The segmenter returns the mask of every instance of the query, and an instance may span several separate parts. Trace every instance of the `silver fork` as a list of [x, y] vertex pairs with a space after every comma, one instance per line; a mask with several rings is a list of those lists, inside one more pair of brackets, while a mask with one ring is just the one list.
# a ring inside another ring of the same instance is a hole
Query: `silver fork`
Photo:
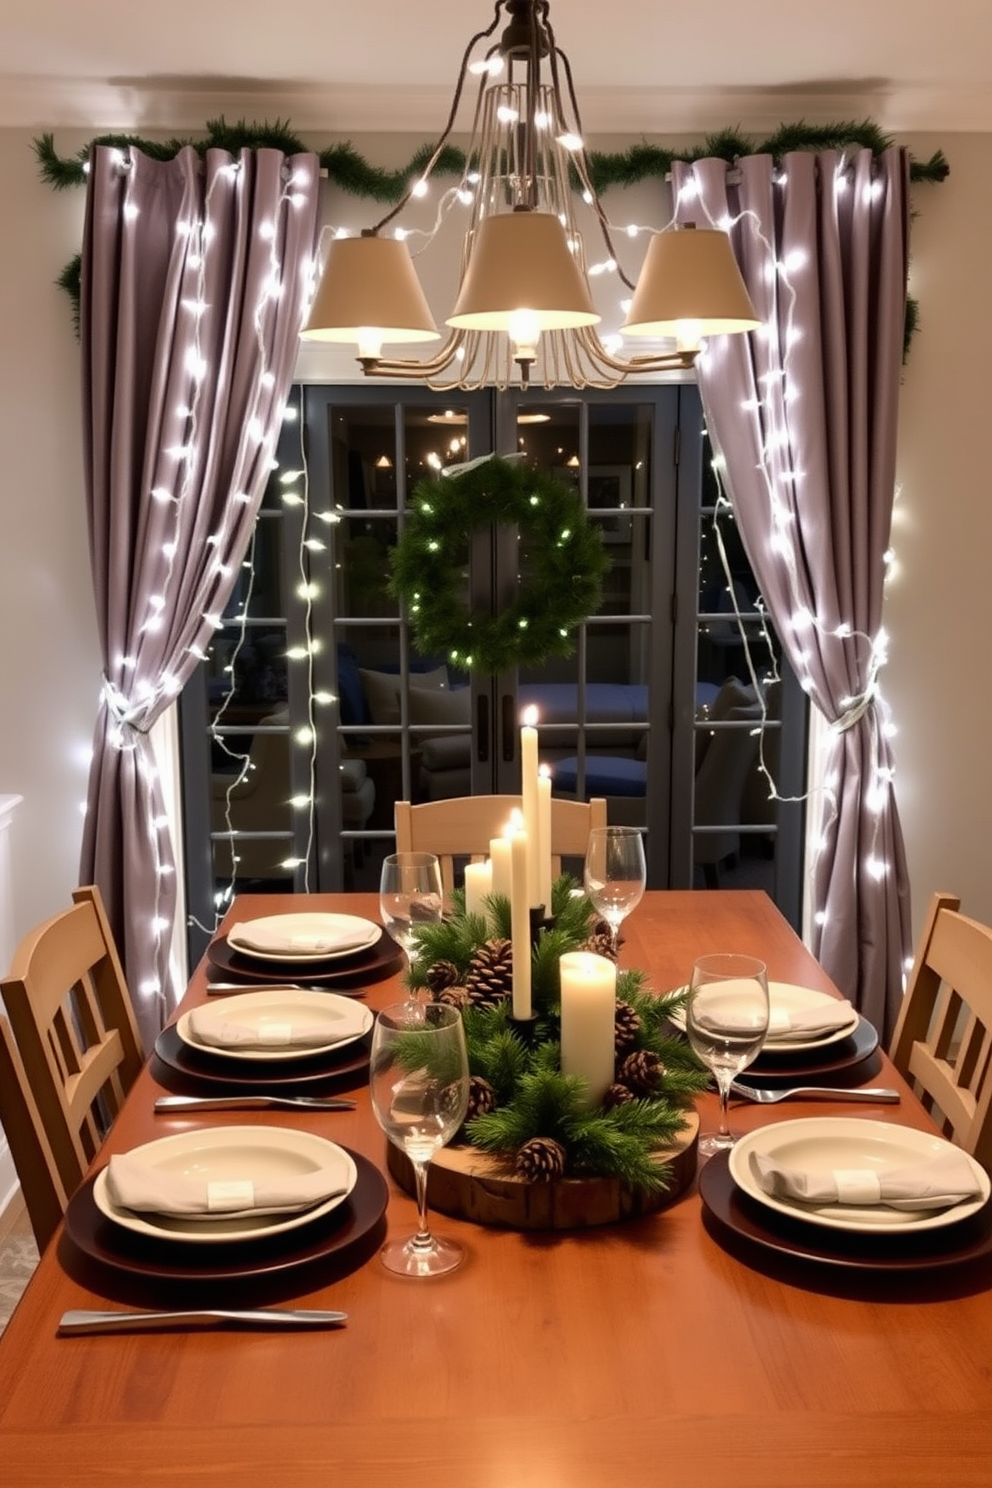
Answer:
[[814, 1087], [800, 1086], [780, 1090], [754, 1087], [744, 1082], [733, 1080], [730, 1087], [733, 1092], [758, 1104], [773, 1104], [790, 1098], [805, 1097], [816, 1099], [893, 1103], [900, 1101], [900, 1093], [895, 1089], [880, 1087], [869, 1087], [849, 1089], [818, 1086]]
[[356, 1102], [352, 1099], [316, 1097], [241, 1094], [233, 1096], [200, 1097], [192, 1096], [163, 1096], [156, 1099], [153, 1110], [157, 1113], [176, 1113], [199, 1110], [277, 1109], [326, 1111], [355, 1110]]

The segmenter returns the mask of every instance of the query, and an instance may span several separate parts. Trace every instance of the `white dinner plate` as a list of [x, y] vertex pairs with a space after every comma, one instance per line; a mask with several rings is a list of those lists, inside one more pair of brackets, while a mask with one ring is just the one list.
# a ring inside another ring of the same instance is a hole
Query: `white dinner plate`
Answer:
[[955, 1147], [954, 1154], [964, 1157], [974, 1172], [980, 1195], [942, 1210], [908, 1212], [884, 1206], [811, 1205], [770, 1196], [759, 1185], [749, 1166], [751, 1154], [758, 1153], [783, 1165], [818, 1171], [841, 1169], [872, 1169], [880, 1172], [931, 1160], [952, 1146], [943, 1137], [893, 1123], [856, 1118], [826, 1117], [775, 1122], [741, 1137], [730, 1150], [729, 1163], [731, 1175], [740, 1188], [759, 1203], [782, 1214], [828, 1228], [863, 1233], [882, 1230], [886, 1233], [907, 1233], [940, 1228], [959, 1222], [977, 1212], [988, 1200], [992, 1186], [982, 1166]]
[[214, 1244], [265, 1237], [301, 1227], [325, 1215], [344, 1202], [356, 1183], [357, 1171], [351, 1156], [337, 1145], [304, 1130], [258, 1126], [202, 1128], [169, 1136], [131, 1149], [165, 1172], [217, 1182], [271, 1179], [316, 1171], [333, 1160], [344, 1161], [348, 1174], [346, 1191], [301, 1212], [191, 1220], [118, 1208], [109, 1197], [106, 1166], [96, 1175], [92, 1194], [99, 1211], [113, 1223], [145, 1237], [196, 1244]]
[[[233, 925], [227, 936], [228, 945], [240, 954], [265, 961], [293, 963], [325, 962], [353, 955], [372, 946], [383, 933], [380, 925], [358, 916], [317, 912], [299, 912], [257, 918]], [[327, 941], [325, 948], [313, 948], [316, 937]]]
[[208, 1020], [215, 1028], [225, 1023], [234, 1023], [256, 1031], [261, 1041], [266, 1029], [297, 1022], [326, 1025], [327, 1041], [305, 1047], [288, 1047], [260, 1042], [254, 1047], [223, 1047], [200, 1038], [191, 1026], [191, 1013], [185, 1013], [176, 1021], [176, 1034], [188, 1047], [225, 1059], [259, 1063], [297, 1061], [344, 1048], [365, 1036], [373, 1026], [374, 1016], [370, 1009], [353, 999], [326, 992], [317, 992], [301, 989], [271, 989], [224, 997], [220, 1002], [202, 1006], [196, 1010], [198, 1024]]
[[[784, 1055], [825, 1048], [851, 1036], [859, 1025], [859, 1014], [853, 1009], [850, 1018], [838, 1028], [821, 1035], [804, 1035], [767, 1037], [760, 1050], [762, 1058], [780, 1053]], [[829, 993], [771, 980], [768, 985], [771, 1012], [797, 1013], [805, 1012], [836, 1000]], [[685, 1008], [670, 1015], [673, 1024], [685, 1031]], [[674, 990], [684, 991], [685, 987]]]

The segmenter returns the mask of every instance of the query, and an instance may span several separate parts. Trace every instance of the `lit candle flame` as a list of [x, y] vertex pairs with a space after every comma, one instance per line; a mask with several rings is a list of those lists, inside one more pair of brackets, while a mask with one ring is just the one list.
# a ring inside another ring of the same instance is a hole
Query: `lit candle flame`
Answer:
[[551, 766], [546, 763], [541, 763], [539, 766], [539, 775], [543, 778], [551, 778], [552, 774]]
[[530, 705], [522, 712], [522, 723], [528, 727], [533, 727], [537, 725], [538, 719], [538, 711], [535, 705]]

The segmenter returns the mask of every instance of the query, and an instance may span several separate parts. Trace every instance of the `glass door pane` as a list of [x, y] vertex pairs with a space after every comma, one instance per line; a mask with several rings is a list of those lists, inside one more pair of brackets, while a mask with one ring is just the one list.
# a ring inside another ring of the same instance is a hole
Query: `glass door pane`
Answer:
[[[672, 883], [698, 887], [762, 888], [770, 894], [797, 928], [800, 922], [806, 702], [783, 655], [776, 629], [765, 607], [729, 502], [718, 481], [708, 435], [700, 422], [697, 435], [682, 446], [680, 502], [680, 594], [693, 596], [681, 608], [678, 646], [681, 706], [677, 708]], [[685, 707], [688, 678], [692, 678], [692, 716]]]
[[319, 813], [318, 851], [321, 886], [377, 887], [382, 855], [392, 850], [394, 801], [430, 799], [434, 794], [466, 794], [471, 787], [471, 681], [444, 656], [422, 654], [389, 586], [390, 554], [402, 533], [409, 501], [419, 482], [468, 457], [471, 440], [488, 445], [489, 399], [485, 394], [445, 402], [427, 389], [307, 388], [311, 510], [326, 517], [326, 546], [311, 557], [315, 647], [314, 671], [330, 702], [319, 740], [320, 778], [336, 809]]

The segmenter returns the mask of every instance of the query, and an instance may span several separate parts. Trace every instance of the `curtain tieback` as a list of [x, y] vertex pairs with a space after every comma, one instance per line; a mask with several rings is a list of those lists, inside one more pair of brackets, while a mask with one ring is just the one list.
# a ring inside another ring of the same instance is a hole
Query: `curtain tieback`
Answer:
[[839, 733], [845, 732], [854, 726], [867, 714], [874, 704], [878, 693], [877, 682], [873, 676], [864, 692], [848, 700], [845, 710], [831, 725], [832, 731]]
[[101, 685], [101, 697], [111, 716], [122, 731], [129, 730], [146, 736], [150, 730], [149, 725], [141, 721], [146, 715], [147, 703], [132, 705], [116, 685], [104, 673]]

